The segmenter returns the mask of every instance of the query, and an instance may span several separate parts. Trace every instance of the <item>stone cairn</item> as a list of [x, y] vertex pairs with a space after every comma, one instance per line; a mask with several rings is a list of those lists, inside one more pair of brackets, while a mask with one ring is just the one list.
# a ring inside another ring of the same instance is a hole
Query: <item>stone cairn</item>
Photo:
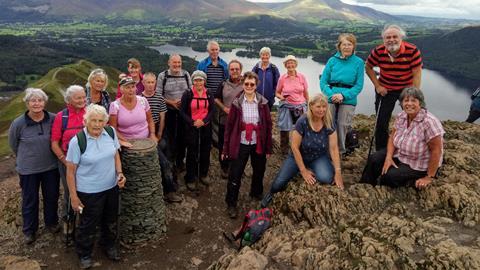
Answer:
[[122, 149], [121, 157], [123, 173], [127, 179], [126, 185], [121, 194], [120, 235], [120, 239], [125, 243], [131, 244], [139, 243], [148, 240], [158, 238], [166, 229], [165, 206], [163, 199], [163, 188], [161, 182], [161, 175], [157, 152], [156, 144], [150, 140], [146, 139], [144, 140], [132, 140], [133, 147], [126, 149]]

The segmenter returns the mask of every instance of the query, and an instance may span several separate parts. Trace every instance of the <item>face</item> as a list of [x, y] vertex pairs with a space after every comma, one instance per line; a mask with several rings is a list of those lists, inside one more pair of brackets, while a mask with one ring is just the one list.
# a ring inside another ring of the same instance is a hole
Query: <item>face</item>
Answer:
[[240, 78], [241, 74], [241, 69], [240, 64], [236, 63], [231, 63], [229, 66], [229, 75], [232, 80], [233, 81], [238, 80]]
[[76, 109], [81, 109], [85, 107], [86, 103], [86, 96], [85, 91], [77, 91], [75, 92], [74, 92], [70, 99], [69, 104], [73, 106]]
[[400, 49], [400, 45], [402, 41], [401, 35], [399, 31], [398, 30], [394, 28], [390, 28], [384, 32], [383, 40], [384, 44], [389, 52], [394, 53], [395, 53]]
[[90, 82], [90, 85], [92, 90], [100, 91], [104, 89], [106, 84], [105, 78], [101, 75], [100, 75], [93, 77]]
[[270, 55], [269, 53], [262, 53], [260, 58], [263, 64], [264, 63], [269, 63]]
[[211, 44], [208, 50], [209, 55], [211, 59], [217, 59], [219, 54], [220, 49], [218, 48], [220, 47], [215, 44]]
[[131, 83], [126, 85], [121, 86], [121, 89], [122, 95], [126, 96], [131, 97], [136, 95], [136, 88], [135, 84]]
[[245, 94], [254, 94], [256, 90], [256, 80], [253, 78], [247, 78], [246, 80], [245, 78], [243, 85], [243, 89], [245, 92]]
[[102, 133], [103, 129], [106, 124], [106, 122], [103, 116], [99, 114], [91, 114], [87, 122], [85, 123], [89, 134], [96, 137], [100, 135]]
[[408, 96], [404, 98], [402, 102], [402, 107], [405, 112], [410, 116], [416, 116], [417, 114], [420, 110], [421, 109], [420, 102], [418, 99], [411, 96]]
[[45, 107], [46, 102], [45, 101], [43, 98], [36, 96], [32, 96], [27, 103], [27, 109], [32, 112], [35, 113], [37, 113], [42, 112]]
[[354, 46], [353, 43], [344, 38], [344, 39], [341, 40], [340, 49], [340, 53], [341, 53], [343, 57], [347, 57], [352, 55], [354, 50]]
[[155, 78], [152, 76], [145, 76], [143, 80], [143, 82], [144, 88], [146, 92], [154, 92], [155, 90], [156, 82], [156, 78]]
[[130, 64], [129, 63], [128, 70], [128, 71], [131, 77], [137, 78], [140, 75], [141, 67]]
[[325, 117], [327, 110], [327, 104], [324, 102], [317, 102], [310, 106], [310, 109], [314, 117], [323, 119]]
[[181, 71], [182, 67], [182, 62], [180, 57], [178, 56], [174, 56], [168, 61], [169, 68], [172, 72], [177, 73]]
[[286, 66], [287, 71], [295, 71], [297, 66], [297, 65], [296, 61], [292, 60], [287, 61], [285, 64], [285, 68]]
[[199, 89], [204, 87], [205, 80], [204, 82], [204, 80], [200, 78], [196, 78], [193, 82], [194, 85], [196, 89]]

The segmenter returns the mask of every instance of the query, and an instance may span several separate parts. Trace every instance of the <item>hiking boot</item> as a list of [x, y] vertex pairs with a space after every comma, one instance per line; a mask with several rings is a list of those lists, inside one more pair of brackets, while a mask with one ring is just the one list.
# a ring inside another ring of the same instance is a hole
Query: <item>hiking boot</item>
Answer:
[[110, 248], [104, 250], [106, 251], [104, 251], [107, 258], [113, 261], [120, 261], [121, 259], [120, 255], [119, 254], [118, 249], [114, 247]]
[[197, 190], [197, 186], [195, 182], [188, 182], [190, 183], [186, 183], [186, 185], [187, 189], [191, 191], [195, 191]]
[[46, 229], [49, 233], [54, 234], [58, 233], [60, 231], [60, 227], [59, 224], [55, 224], [57, 225], [46, 226]]
[[230, 205], [227, 209], [228, 216], [232, 219], [236, 219], [238, 215], [238, 211], [237, 207], [231, 206]]
[[180, 196], [175, 192], [170, 192], [166, 194], [164, 199], [168, 202], [171, 203], [178, 203], [183, 201], [183, 198]]
[[82, 257], [81, 259], [80, 257], [79, 265], [80, 269], [88, 269], [92, 267], [93, 266], [93, 262], [91, 258], [92, 257]]
[[35, 234], [25, 234], [24, 237], [24, 243], [27, 245], [29, 245], [33, 243], [33, 241], [34, 243], [36, 239]]
[[184, 162], [180, 163], [175, 166], [175, 170], [177, 174], [178, 174], [185, 171], [186, 168], [184, 163], [182, 163]]
[[229, 173], [228, 168], [224, 169], [222, 167], [221, 176], [223, 179], [228, 179]]
[[200, 181], [203, 185], [208, 186], [210, 186], [212, 184], [212, 180], [207, 176], [203, 177], [200, 177]]

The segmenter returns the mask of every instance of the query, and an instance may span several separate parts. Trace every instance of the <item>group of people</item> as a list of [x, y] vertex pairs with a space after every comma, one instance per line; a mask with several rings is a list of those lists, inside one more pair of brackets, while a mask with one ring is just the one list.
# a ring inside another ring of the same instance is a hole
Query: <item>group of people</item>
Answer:
[[[173, 53], [168, 60], [168, 69], [156, 75], [150, 72], [142, 73], [140, 62], [134, 58], [127, 61], [128, 73], [120, 75], [116, 99], [112, 101], [106, 90], [110, 79], [102, 69], [94, 69], [90, 74], [86, 86], [72, 85], [65, 90], [66, 107], [55, 115], [44, 110], [49, 97], [40, 89], [27, 88], [24, 100], [28, 110], [12, 123], [9, 133], [9, 144], [17, 157], [16, 168], [19, 174], [22, 194], [23, 231], [27, 245], [34, 242], [38, 228], [39, 187], [42, 187], [45, 227], [54, 234], [60, 229], [57, 211], [60, 178], [64, 192], [63, 219], [65, 223], [64, 234], [72, 234], [69, 224], [75, 211], [81, 213], [75, 242], [82, 269], [92, 267], [92, 253], [97, 226], [101, 228], [101, 243], [109, 259], [120, 260], [115, 241], [116, 236], [113, 229], [117, 216], [119, 191], [128, 181], [123, 174], [119, 154], [119, 149], [132, 147], [131, 139], [149, 139], [156, 142], [161, 172], [165, 200], [172, 203], [182, 201], [182, 196], [178, 194], [178, 174], [185, 170], [185, 183], [188, 190], [197, 191], [199, 183], [208, 186], [215, 180], [209, 177], [210, 155], [212, 146], [213, 126], [218, 126], [217, 143], [222, 177], [227, 178], [225, 198], [228, 216], [235, 219], [238, 215], [238, 198], [244, 170], [249, 158], [252, 168], [250, 198], [261, 201], [261, 207], [268, 207], [275, 193], [285, 189], [289, 181], [299, 174], [309, 186], [318, 183], [335, 185], [344, 188], [341, 170], [341, 156], [346, 154], [345, 137], [351, 126], [358, 95], [362, 91], [365, 71], [375, 87], [377, 119], [375, 126], [376, 152], [370, 156], [360, 182], [387, 185], [393, 187], [413, 185], [421, 189], [431, 184], [442, 162], [444, 130], [439, 120], [428, 111], [420, 88], [422, 61], [420, 52], [415, 45], [404, 41], [405, 33], [398, 25], [389, 25], [382, 32], [383, 43], [373, 49], [366, 62], [355, 55], [356, 39], [353, 34], [341, 34], [338, 38], [337, 51], [328, 61], [323, 71], [320, 82], [321, 93], [312, 95], [305, 76], [297, 71], [298, 60], [292, 55], [288, 55], [283, 62], [287, 72], [281, 75], [278, 68], [270, 62], [271, 50], [266, 46], [259, 51], [260, 60], [251, 70], [243, 73], [243, 64], [235, 59], [228, 63], [219, 57], [220, 47], [216, 41], [208, 42], [207, 49], [209, 56], [198, 64], [197, 69], [191, 74], [182, 68], [181, 56]], [[268, 157], [272, 154], [272, 120], [271, 111], [276, 97], [279, 101], [277, 117], [280, 134], [281, 153], [285, 159], [271, 186], [264, 195], [263, 181]], [[397, 99], [403, 110], [397, 116], [392, 130], [388, 136], [389, 121]], [[379, 67], [380, 73], [378, 79], [373, 67]]]

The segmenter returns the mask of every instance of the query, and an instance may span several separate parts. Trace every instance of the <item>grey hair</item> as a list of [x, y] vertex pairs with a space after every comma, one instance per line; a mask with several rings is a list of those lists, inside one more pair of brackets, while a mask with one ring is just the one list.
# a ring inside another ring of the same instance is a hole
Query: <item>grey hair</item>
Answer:
[[95, 68], [97, 69], [92, 70], [88, 77], [86, 85], [87, 87], [91, 87], [91, 85], [90, 81], [94, 79], [94, 78], [98, 76], [102, 76], [104, 78], [105, 82], [105, 86], [104, 88], [106, 89], [108, 85], [108, 76], [104, 70], [100, 68]]
[[65, 92], [64, 101], [68, 104], [73, 94], [77, 92], [81, 91], [85, 92], [84, 88], [82, 86], [78, 85], [72, 85], [68, 87]]
[[208, 40], [207, 47], [207, 51], [212, 47], [210, 46], [215, 45], [219, 47], [220, 50], [220, 46], [218, 42], [214, 40], [210, 40], [209, 42]]
[[426, 109], [426, 105], [424, 95], [422, 91], [416, 87], [412, 86], [411, 86], [403, 89], [399, 97], [400, 105], [402, 108], [403, 110], [403, 106], [402, 104], [404, 99], [408, 97], [412, 97], [419, 100], [421, 108], [422, 108]]
[[407, 37], [405, 30], [398, 25], [394, 24], [389, 24], [391, 25], [385, 25], [384, 29], [383, 29], [381, 34], [382, 38], [383, 38], [386, 31], [390, 29], [397, 29], [395, 30], [399, 31], [401, 38], [404, 39]]
[[42, 89], [38, 88], [28, 88], [26, 89], [25, 90], [25, 97], [23, 97], [23, 101], [25, 102], [29, 102], [33, 97], [38, 97], [42, 99], [46, 102], [48, 101], [48, 97]]
[[102, 116], [105, 122], [107, 122], [109, 118], [109, 116], [105, 108], [102, 106], [95, 104], [92, 103], [86, 107], [86, 111], [83, 117], [84, 121], [85, 124], [89, 122], [89, 121], [93, 115], [98, 115]]
[[259, 52], [259, 56], [260, 56], [265, 53], [268, 53], [271, 57], [271, 49], [268, 47], [262, 47]]
[[182, 58], [180, 54], [178, 54], [174, 53], [176, 54], [171, 54], [169, 57], [169, 61], [173, 59], [171, 58], [177, 57], [181, 58], [179, 59], [182, 60]]

